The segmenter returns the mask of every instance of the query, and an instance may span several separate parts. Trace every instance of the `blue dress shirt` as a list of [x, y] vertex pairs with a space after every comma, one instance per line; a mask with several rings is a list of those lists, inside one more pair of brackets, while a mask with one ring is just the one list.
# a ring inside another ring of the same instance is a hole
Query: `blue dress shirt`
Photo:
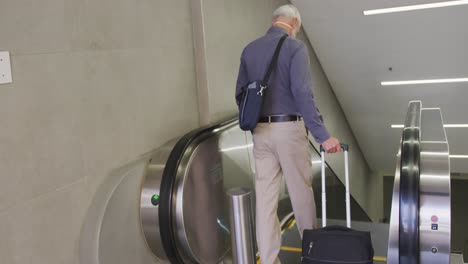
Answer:
[[[301, 115], [304, 119], [305, 124], [317, 142], [322, 143], [330, 137], [329, 133], [324, 125], [323, 120], [315, 105], [312, 89], [312, 79], [308, 51], [304, 43], [294, 38], [288, 37], [284, 42], [279, 54], [277, 67], [271, 75], [265, 95], [262, 111], [262, 116], [277, 115]], [[247, 45], [242, 52], [241, 60], [236, 88], [236, 99], [241, 92], [243, 87], [254, 81], [262, 80], [269, 65], [278, 42], [283, 35], [288, 34], [287, 30], [277, 27], [271, 27], [266, 34]]]

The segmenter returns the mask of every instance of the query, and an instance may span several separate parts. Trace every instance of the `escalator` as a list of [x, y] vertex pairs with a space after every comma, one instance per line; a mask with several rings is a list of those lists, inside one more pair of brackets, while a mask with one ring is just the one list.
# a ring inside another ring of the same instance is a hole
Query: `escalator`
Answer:
[[[181, 138], [168, 143], [155, 152], [148, 162], [145, 179], [142, 184], [140, 207], [141, 225], [147, 244], [154, 254], [173, 263], [231, 263], [228, 202], [225, 193], [228, 189], [240, 186], [254, 188], [255, 165], [252, 155], [252, 135], [239, 129], [236, 118], [214, 126], [195, 130]], [[448, 173], [448, 147], [441, 121], [440, 112], [424, 113], [420, 102], [411, 102], [402, 140], [402, 148], [399, 152], [388, 244], [388, 263], [445, 263], [446, 252], [450, 253], [450, 223], [445, 216], [450, 216], [450, 184], [447, 191], [445, 179]], [[332, 168], [327, 164], [326, 175], [328, 219], [345, 219], [344, 200], [344, 187]], [[284, 182], [281, 188], [278, 215], [285, 229], [293, 223], [292, 209]], [[313, 169], [313, 183], [318, 216], [320, 219], [321, 207], [320, 186], [320, 155], [311, 143]], [[357, 202], [352, 198], [351, 204], [352, 220], [372, 226], [371, 220]], [[417, 219], [421, 214], [438, 217], [437, 222], [438, 233], [434, 233], [432, 221], [427, 229], [427, 219]], [[435, 205], [437, 213], [431, 213], [427, 207], [427, 203]], [[427, 261], [426, 259], [433, 260], [436, 255], [439, 262]], [[442, 242], [436, 245], [433, 236]], [[432, 255], [426, 257], [428, 247]], [[421, 125], [426, 123], [423, 135]], [[431, 188], [438, 185], [437, 193]], [[448, 210], [445, 204], [448, 196]], [[445, 242], [448, 235], [448, 248]], [[435, 179], [433, 173], [438, 173]]]
[[[254, 188], [255, 167], [252, 155], [252, 139], [250, 134], [239, 129], [236, 118], [215, 126], [196, 130], [186, 135], [177, 141], [170, 142], [152, 157], [148, 164], [147, 175], [143, 184], [141, 200], [141, 213], [142, 227], [149, 246], [157, 256], [169, 259], [173, 263], [217, 263], [229, 257], [230, 244], [229, 221], [225, 191], [231, 188], [240, 186]], [[344, 187], [332, 169], [328, 165], [327, 176], [328, 202], [330, 206], [329, 218], [339, 219], [345, 217], [342, 202], [344, 195]], [[286, 188], [283, 182], [281, 189], [278, 212], [279, 218], [285, 222], [292, 211]], [[313, 186], [321, 187], [319, 166], [320, 156], [316, 149], [310, 145], [312, 151], [313, 175]], [[352, 199], [353, 220], [370, 221], [363, 209]], [[320, 190], [315, 190], [318, 218], [321, 211], [321, 202]]]

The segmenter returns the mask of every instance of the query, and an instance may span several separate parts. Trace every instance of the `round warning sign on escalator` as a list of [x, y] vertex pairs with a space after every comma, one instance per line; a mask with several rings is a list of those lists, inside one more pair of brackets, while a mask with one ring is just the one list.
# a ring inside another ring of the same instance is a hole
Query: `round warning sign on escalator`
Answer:
[[437, 223], [439, 219], [438, 220], [438, 216], [434, 215], [431, 218], [431, 222], [432, 222], [431, 226], [431, 230], [436, 231], [438, 231], [438, 223]]

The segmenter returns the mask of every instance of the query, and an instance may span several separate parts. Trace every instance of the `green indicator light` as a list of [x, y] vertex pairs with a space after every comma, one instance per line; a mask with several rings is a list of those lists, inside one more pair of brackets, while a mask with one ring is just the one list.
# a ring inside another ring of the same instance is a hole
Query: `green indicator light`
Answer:
[[158, 194], [154, 194], [151, 198], [151, 203], [155, 206], [159, 205], [159, 200], [160, 196]]

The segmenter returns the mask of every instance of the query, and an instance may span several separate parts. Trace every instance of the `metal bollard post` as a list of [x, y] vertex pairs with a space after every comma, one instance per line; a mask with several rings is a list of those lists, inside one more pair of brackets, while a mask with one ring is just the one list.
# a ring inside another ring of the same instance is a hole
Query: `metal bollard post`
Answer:
[[233, 188], [226, 193], [229, 197], [230, 221], [231, 237], [233, 261], [234, 264], [255, 264], [255, 239], [254, 222], [252, 206], [252, 190], [245, 188]]

